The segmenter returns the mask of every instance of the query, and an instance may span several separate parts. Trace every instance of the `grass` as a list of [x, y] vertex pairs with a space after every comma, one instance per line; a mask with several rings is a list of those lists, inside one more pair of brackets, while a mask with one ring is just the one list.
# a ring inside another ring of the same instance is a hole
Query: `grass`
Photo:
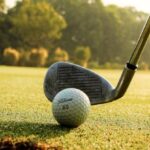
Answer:
[[[9, 67], [1, 66], [0, 69], [0, 139], [6, 136], [10, 136], [16, 139], [30, 139], [34, 141], [43, 141], [47, 143], [60, 146], [64, 149], [74, 150], [73, 149], [97, 150], [102, 149], [106, 150], [110, 149], [131, 150], [129, 149], [150, 150], [150, 72], [148, 71], [143, 72], [138, 70], [125, 96], [118, 101], [102, 105], [92, 106], [90, 114], [86, 122], [77, 128], [71, 129], [59, 126], [52, 116], [51, 108], [51, 104], [44, 95], [43, 90], [43, 80], [46, 70], [47, 69], [35, 68], [27, 68]], [[103, 75], [115, 85], [116, 84], [121, 73], [121, 71], [107, 70], [94, 70]]]

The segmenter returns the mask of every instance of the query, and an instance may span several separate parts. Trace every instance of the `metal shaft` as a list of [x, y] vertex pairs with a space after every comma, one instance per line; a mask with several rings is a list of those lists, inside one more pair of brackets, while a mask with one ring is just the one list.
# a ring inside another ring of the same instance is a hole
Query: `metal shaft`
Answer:
[[142, 31], [137, 43], [133, 53], [132, 54], [132, 55], [129, 61], [129, 64], [135, 65], [136, 66], [141, 55], [143, 50], [143, 48], [147, 40], [150, 33], [150, 16], [149, 16], [147, 21], [143, 29], [143, 31]]

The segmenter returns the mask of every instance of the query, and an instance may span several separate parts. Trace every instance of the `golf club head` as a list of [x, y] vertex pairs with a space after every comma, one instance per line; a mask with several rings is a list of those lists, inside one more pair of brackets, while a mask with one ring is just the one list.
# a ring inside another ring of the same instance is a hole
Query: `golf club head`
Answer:
[[64, 62], [58, 62], [50, 66], [46, 74], [44, 81], [44, 92], [49, 101], [53, 101], [53, 99], [58, 92], [64, 89], [69, 88], [76, 88], [81, 90], [88, 95], [89, 99], [90, 99], [91, 105], [93, 105], [107, 102], [107, 100], [110, 100], [112, 92], [114, 88], [112, 86], [107, 80], [93, 72], [87, 69], [75, 64]]

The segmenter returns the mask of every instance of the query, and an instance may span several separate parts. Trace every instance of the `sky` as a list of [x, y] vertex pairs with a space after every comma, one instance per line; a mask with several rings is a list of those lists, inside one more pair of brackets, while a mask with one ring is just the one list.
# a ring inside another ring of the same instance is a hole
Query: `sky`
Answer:
[[[115, 4], [122, 7], [127, 6], [132, 6], [136, 8], [137, 10], [146, 12], [150, 14], [150, 0], [102, 0], [105, 5], [111, 4]], [[11, 7], [15, 4], [16, 0], [6, 0], [7, 5], [10, 7]]]
[[137, 10], [146, 12], [150, 14], [150, 1], [148, 0], [102, 0], [104, 4], [107, 4], [105, 5], [110, 4], [115, 4], [122, 7], [127, 6], [132, 6], [136, 8]]

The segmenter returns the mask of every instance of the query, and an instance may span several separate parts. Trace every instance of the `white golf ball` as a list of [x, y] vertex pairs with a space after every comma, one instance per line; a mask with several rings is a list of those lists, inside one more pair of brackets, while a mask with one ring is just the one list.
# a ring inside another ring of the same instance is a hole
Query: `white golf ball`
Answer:
[[52, 111], [55, 118], [60, 124], [65, 126], [76, 127], [80, 125], [86, 120], [89, 113], [91, 103], [90, 105], [90, 102], [88, 96], [82, 91], [78, 89], [72, 88], [68, 88], [59, 92], [54, 98], [52, 106]]

